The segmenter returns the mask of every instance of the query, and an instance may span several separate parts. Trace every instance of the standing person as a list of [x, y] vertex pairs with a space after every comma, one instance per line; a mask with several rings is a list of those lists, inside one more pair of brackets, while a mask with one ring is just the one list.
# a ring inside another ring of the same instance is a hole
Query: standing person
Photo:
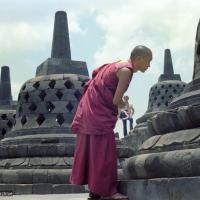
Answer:
[[138, 71], [145, 72], [150, 65], [150, 61], [152, 60], [152, 53], [150, 49], [140, 45], [135, 47], [132, 51], [129, 59], [125, 61], [117, 61], [113, 63], [105, 64], [93, 71], [92, 78], [86, 84], [74, 118], [72, 124], [72, 131], [77, 134], [76, 144], [76, 148], [74, 156], [74, 161], [70, 178], [70, 184], [83, 185], [88, 184], [89, 191], [90, 191], [88, 199], [92, 200], [101, 199], [115, 199], [126, 200], [129, 198], [117, 192], [117, 156], [115, 138], [113, 130], [117, 121], [118, 108], [122, 109], [126, 105], [122, 98], [127, 89], [132, 78], [133, 73]]
[[125, 105], [124, 109], [121, 110], [120, 117], [122, 119], [123, 125], [123, 129], [124, 137], [128, 135], [127, 128], [127, 121], [129, 121], [130, 125], [130, 130], [134, 129], [133, 128], [133, 117], [132, 117], [134, 113], [134, 109], [132, 104], [129, 104], [129, 98], [127, 95], [123, 97], [124, 103], [125, 101]]

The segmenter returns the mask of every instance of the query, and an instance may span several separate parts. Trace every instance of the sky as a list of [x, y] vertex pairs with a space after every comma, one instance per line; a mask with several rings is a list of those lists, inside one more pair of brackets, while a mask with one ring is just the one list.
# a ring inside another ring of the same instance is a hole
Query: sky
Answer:
[[[147, 72], [143, 73], [138, 72], [134, 74], [132, 81], [126, 93], [130, 98], [130, 103], [132, 103], [135, 109], [134, 122], [146, 112], [148, 104], [149, 89], [158, 81], [158, 77], [163, 73], [164, 55], [164, 49], [171, 49], [174, 72], [180, 74], [183, 82], [189, 83], [192, 79], [194, 60], [194, 49], [197, 26], [200, 18], [200, 1], [194, 0], [160, 0], [148, 1], [142, 0], [138, 1], [134, 0], [50, 0], [46, 1], [36, 0], [0, 0], [0, 66], [9, 66], [11, 75], [12, 91], [13, 99], [16, 100], [21, 86], [25, 82], [30, 79], [35, 77], [36, 68], [50, 56], [55, 12], [61, 10], [67, 12], [68, 18], [72, 60], [86, 61], [90, 76], [94, 69], [103, 64], [121, 59], [128, 59], [131, 51], [135, 45], [144, 45], [149, 47], [153, 53], [153, 58], [151, 66]], [[122, 122], [118, 120], [115, 131], [119, 132], [122, 138]]]

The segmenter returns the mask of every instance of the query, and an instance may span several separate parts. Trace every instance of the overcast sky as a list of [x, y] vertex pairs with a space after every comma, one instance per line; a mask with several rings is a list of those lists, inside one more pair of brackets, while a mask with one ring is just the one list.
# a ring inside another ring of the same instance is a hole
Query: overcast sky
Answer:
[[[46, 1], [36, 0], [0, 0], [0, 66], [6, 65], [10, 67], [11, 75], [13, 100], [16, 100], [20, 88], [25, 81], [34, 77], [37, 66], [50, 57], [53, 31], [54, 17], [56, 11], [61, 10], [66, 11], [68, 15], [72, 60], [86, 61], [88, 66], [89, 73], [101, 64], [114, 61], [120, 59], [127, 59], [132, 49], [135, 45], [142, 44], [151, 48], [153, 52], [153, 60], [151, 64], [151, 68], [144, 74], [139, 72], [135, 74], [127, 92], [135, 108], [135, 119], [143, 115], [147, 109], [149, 90], [151, 86], [157, 82], [159, 76], [163, 71], [164, 50], [168, 47], [171, 51], [174, 68], [174, 72], [180, 74], [183, 81], [188, 82], [192, 80], [194, 53], [194, 48], [197, 25], [200, 17], [200, 1], [194, 0], [160, 0], [148, 1], [142, 0], [138, 1], [134, 0], [50, 0]], [[116, 130], [122, 134], [122, 130], [121, 121], [119, 121]]]

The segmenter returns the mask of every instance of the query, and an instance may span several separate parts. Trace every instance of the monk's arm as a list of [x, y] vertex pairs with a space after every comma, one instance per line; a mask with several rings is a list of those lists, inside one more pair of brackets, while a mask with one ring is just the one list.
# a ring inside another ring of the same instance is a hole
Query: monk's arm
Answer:
[[122, 108], [124, 108], [125, 104], [122, 98], [123, 98], [123, 96], [126, 91], [127, 90], [132, 77], [132, 72], [127, 68], [123, 68], [121, 69], [117, 72], [117, 76], [119, 80], [118, 83], [117, 87], [113, 100], [113, 104], [117, 106], [121, 109]]

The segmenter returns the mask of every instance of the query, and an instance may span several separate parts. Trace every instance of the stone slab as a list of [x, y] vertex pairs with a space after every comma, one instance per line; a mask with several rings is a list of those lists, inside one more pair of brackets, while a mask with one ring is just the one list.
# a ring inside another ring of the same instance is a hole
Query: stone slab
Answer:
[[57, 184], [43, 183], [40, 183], [36, 184], [0, 184], [0, 199], [2, 200], [1, 196], [4, 196], [5, 193], [14, 195], [18, 195], [31, 194], [31, 195], [38, 194], [70, 194], [74, 193], [75, 194], [80, 193], [84, 193], [88, 192], [88, 191], [85, 186], [81, 186], [65, 184]]
[[5, 196], [3, 197], [2, 195], [0, 198], [2, 200], [41, 200], [39, 199], [46, 200], [53, 200], [57, 199], [62, 200], [87, 200], [88, 194], [86, 193], [82, 193], [78, 194], [53, 194], [43, 195], [45, 194], [41, 195], [21, 195]]
[[150, 179], [132, 180], [128, 180], [120, 181], [118, 187], [120, 192], [129, 196], [129, 200], [199, 200], [200, 198], [200, 189], [199, 191], [200, 183], [200, 178], [199, 176], [197, 177], [192, 177], [172, 178], [168, 178]]
[[[146, 140], [139, 149], [140, 153], [149, 152], [158, 152], [165, 151], [165, 149], [169, 151], [170, 150], [175, 150], [177, 149], [177, 145], [179, 145], [179, 149], [183, 149], [187, 148], [187, 145], [189, 148], [189, 145], [199, 143], [200, 139], [199, 137], [200, 135], [200, 128], [193, 128], [195, 129], [191, 129], [181, 130], [167, 134], [154, 136]], [[147, 150], [149, 151], [144, 151]]]

